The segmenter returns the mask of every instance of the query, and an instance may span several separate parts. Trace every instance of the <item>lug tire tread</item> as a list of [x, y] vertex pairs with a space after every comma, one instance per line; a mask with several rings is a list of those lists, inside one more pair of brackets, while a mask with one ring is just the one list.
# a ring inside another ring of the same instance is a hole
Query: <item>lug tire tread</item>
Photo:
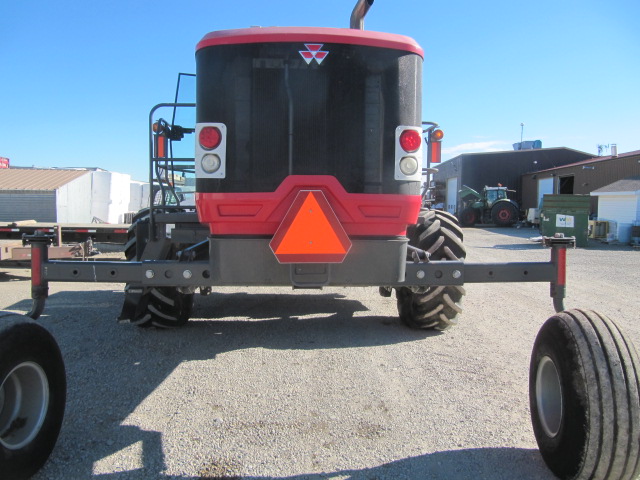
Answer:
[[[135, 325], [142, 328], [147, 328], [153, 326], [160, 328], [167, 329], [182, 327], [188, 322], [193, 307], [194, 295], [181, 293], [176, 287], [152, 287], [145, 292], [140, 303], [142, 307], [130, 321]], [[125, 247], [125, 256], [128, 261], [140, 260], [137, 234], [138, 227], [149, 222], [149, 209], [142, 209], [134, 218], [128, 232], [128, 241]], [[141, 253], [146, 245], [146, 239], [143, 238]]]
[[[461, 302], [465, 292], [464, 288], [457, 286], [432, 286], [416, 291], [404, 286], [395, 290], [396, 294], [398, 310], [401, 321], [410, 327], [415, 328], [444, 330], [455, 324], [457, 316], [462, 311]], [[431, 210], [420, 212], [419, 219], [414, 227], [407, 230], [410, 244], [428, 252], [432, 260], [463, 260], [466, 256], [466, 251], [462, 241], [462, 230], [458, 227], [456, 219], [450, 214], [440, 211]]]

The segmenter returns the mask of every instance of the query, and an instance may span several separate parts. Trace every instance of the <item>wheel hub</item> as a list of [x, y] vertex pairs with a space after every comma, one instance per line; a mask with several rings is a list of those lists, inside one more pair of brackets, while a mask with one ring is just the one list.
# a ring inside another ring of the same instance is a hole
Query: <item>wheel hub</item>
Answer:
[[24, 362], [15, 367], [4, 379], [0, 387], [0, 445], [10, 450], [17, 450], [29, 444], [37, 435], [41, 428], [44, 421], [49, 403], [49, 389], [46, 375], [43, 369], [37, 364], [33, 362]]
[[538, 413], [542, 427], [546, 435], [552, 438], [559, 433], [562, 421], [563, 413], [563, 404], [562, 391], [559, 374], [553, 360], [547, 356], [543, 356], [539, 362], [536, 377], [536, 400]]

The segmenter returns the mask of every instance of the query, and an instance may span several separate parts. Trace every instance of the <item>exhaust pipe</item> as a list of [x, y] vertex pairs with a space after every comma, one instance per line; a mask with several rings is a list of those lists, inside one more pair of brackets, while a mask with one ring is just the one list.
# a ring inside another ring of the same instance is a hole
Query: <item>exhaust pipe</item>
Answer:
[[350, 28], [355, 29], [364, 30], [364, 18], [369, 10], [371, 6], [374, 2], [374, 0], [358, 0], [352, 12], [350, 20]]

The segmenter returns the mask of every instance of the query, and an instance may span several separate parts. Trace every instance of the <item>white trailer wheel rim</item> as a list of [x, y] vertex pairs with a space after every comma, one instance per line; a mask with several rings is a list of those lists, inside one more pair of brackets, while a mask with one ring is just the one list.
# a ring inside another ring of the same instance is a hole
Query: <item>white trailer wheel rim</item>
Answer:
[[18, 450], [32, 442], [39, 432], [44, 422], [49, 403], [50, 395], [47, 377], [43, 369], [37, 364], [33, 362], [24, 362], [15, 367], [3, 380], [0, 390], [0, 445], [10, 450]]
[[546, 435], [552, 438], [556, 436], [559, 432], [561, 425], [563, 413], [563, 406], [562, 389], [558, 372], [552, 359], [547, 356], [543, 356], [539, 362], [536, 377], [536, 396], [537, 410], [541, 425]]

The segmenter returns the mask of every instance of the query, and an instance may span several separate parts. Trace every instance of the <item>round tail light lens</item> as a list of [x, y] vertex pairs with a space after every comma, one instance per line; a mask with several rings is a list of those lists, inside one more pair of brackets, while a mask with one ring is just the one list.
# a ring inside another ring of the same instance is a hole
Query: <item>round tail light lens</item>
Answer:
[[416, 152], [420, 148], [422, 143], [422, 139], [421, 135], [418, 131], [414, 130], [406, 130], [401, 133], [399, 140], [400, 145], [404, 151], [411, 153]]
[[206, 126], [201, 129], [199, 135], [199, 141], [200, 145], [203, 149], [210, 150], [217, 148], [220, 144], [222, 140], [222, 135], [220, 131], [217, 127], [210, 126]]
[[402, 173], [406, 176], [412, 176], [417, 173], [419, 165], [417, 159], [412, 156], [407, 156], [402, 158], [400, 162], [399, 167]]
[[218, 155], [209, 153], [209, 154], [204, 155], [201, 161], [201, 165], [203, 170], [207, 173], [211, 174], [217, 172], [220, 168], [221, 164], [221, 160]]

